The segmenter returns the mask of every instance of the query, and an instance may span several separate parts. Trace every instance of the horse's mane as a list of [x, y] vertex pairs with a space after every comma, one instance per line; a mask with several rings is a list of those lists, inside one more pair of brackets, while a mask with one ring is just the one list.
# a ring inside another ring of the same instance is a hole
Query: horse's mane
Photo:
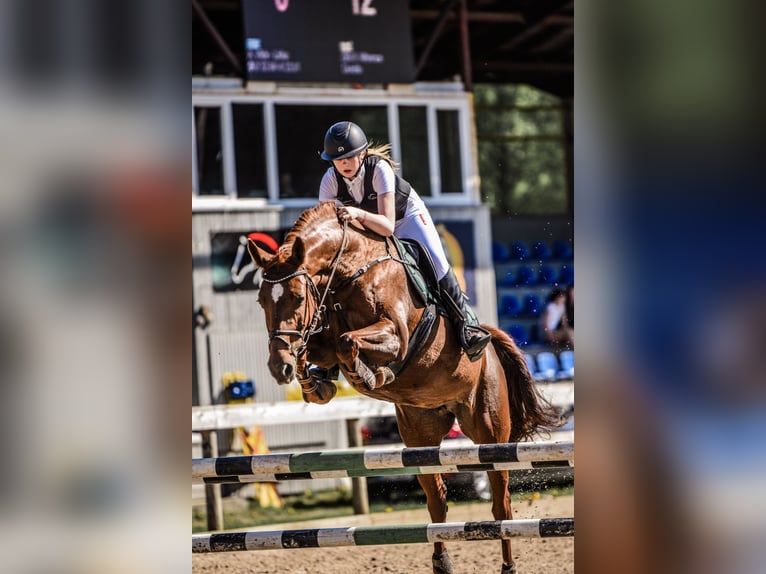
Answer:
[[306, 209], [299, 217], [295, 224], [287, 234], [282, 246], [292, 245], [296, 237], [301, 236], [304, 230], [311, 224], [315, 225], [319, 222], [335, 217], [336, 212], [336, 208], [333, 202], [321, 202], [316, 206]]
[[[336, 206], [334, 202], [322, 202], [315, 206], [307, 209], [299, 216], [296, 222], [286, 235], [284, 240], [278, 251], [279, 256], [278, 260], [283, 261], [289, 258], [296, 240], [299, 236], [307, 244], [324, 244], [329, 240], [339, 245], [342, 226], [338, 219]], [[366, 253], [365, 247], [369, 242], [376, 243], [383, 241], [383, 237], [360, 225], [348, 227], [355, 232], [349, 236], [346, 252]], [[355, 240], [351, 241], [352, 236]]]

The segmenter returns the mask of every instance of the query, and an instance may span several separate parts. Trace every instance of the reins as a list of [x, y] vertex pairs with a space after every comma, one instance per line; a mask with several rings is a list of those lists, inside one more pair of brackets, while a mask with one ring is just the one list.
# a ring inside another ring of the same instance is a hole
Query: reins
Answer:
[[[304, 331], [279, 329], [274, 330], [269, 333], [269, 341], [279, 340], [287, 346], [292, 356], [296, 358], [304, 354], [309, 340], [311, 336], [320, 332], [324, 329], [324, 324], [320, 325], [320, 321], [326, 309], [325, 301], [342, 255], [347, 245], [348, 239], [347, 232], [348, 222], [344, 220], [341, 244], [330, 264], [330, 274], [324, 292], [320, 295], [319, 290], [307, 270], [302, 268], [286, 276], [276, 279], [262, 278], [262, 282], [273, 284], [281, 283], [300, 276], [305, 276], [307, 285], [316, 304], [316, 307], [309, 325]], [[295, 336], [299, 338], [300, 343], [295, 349], [286, 337]]]

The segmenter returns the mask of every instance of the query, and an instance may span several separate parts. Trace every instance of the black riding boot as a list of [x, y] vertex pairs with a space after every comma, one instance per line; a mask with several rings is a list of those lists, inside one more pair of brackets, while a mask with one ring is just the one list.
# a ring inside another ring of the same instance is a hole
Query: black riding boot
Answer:
[[481, 355], [484, 349], [491, 339], [491, 334], [485, 329], [480, 326], [478, 320], [470, 307], [466, 302], [466, 298], [452, 269], [439, 281], [442, 300], [447, 309], [448, 315], [458, 331], [461, 345], [472, 362], [476, 361]]

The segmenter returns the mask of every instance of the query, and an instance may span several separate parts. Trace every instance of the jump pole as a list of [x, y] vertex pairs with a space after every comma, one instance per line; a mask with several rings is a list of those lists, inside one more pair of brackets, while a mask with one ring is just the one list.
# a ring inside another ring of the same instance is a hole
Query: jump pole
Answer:
[[275, 482], [295, 480], [350, 478], [385, 476], [396, 476], [434, 474], [443, 474], [488, 471], [529, 471], [545, 469], [553, 470], [574, 468], [572, 461], [519, 462], [484, 464], [389, 468], [377, 469], [343, 470], [318, 471], [299, 473], [285, 473], [255, 474], [193, 478], [192, 484], [237, 484]]
[[359, 449], [297, 453], [278, 453], [261, 455], [192, 459], [192, 479], [249, 475], [309, 473], [320, 471], [352, 471], [395, 468], [488, 464], [515, 462], [538, 462], [570, 460], [574, 459], [574, 443], [570, 441], [543, 441], [539, 442], [504, 443], [461, 447], [425, 447], [394, 449]]
[[459, 540], [467, 541], [504, 539], [518, 537], [546, 538], [574, 536], [574, 517], [480, 522], [461, 522], [406, 525], [371, 526], [294, 530], [260, 531], [192, 535], [192, 553], [198, 553], [330, 547], [422, 543]]

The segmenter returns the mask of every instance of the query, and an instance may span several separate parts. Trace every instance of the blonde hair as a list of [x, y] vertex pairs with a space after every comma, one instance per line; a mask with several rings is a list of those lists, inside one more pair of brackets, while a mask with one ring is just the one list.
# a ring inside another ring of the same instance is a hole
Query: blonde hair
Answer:
[[370, 144], [366, 151], [368, 154], [377, 156], [389, 163], [389, 164], [395, 172], [398, 168], [398, 164], [391, 156], [391, 143], [378, 146], [375, 146], [373, 142], [370, 142]]

